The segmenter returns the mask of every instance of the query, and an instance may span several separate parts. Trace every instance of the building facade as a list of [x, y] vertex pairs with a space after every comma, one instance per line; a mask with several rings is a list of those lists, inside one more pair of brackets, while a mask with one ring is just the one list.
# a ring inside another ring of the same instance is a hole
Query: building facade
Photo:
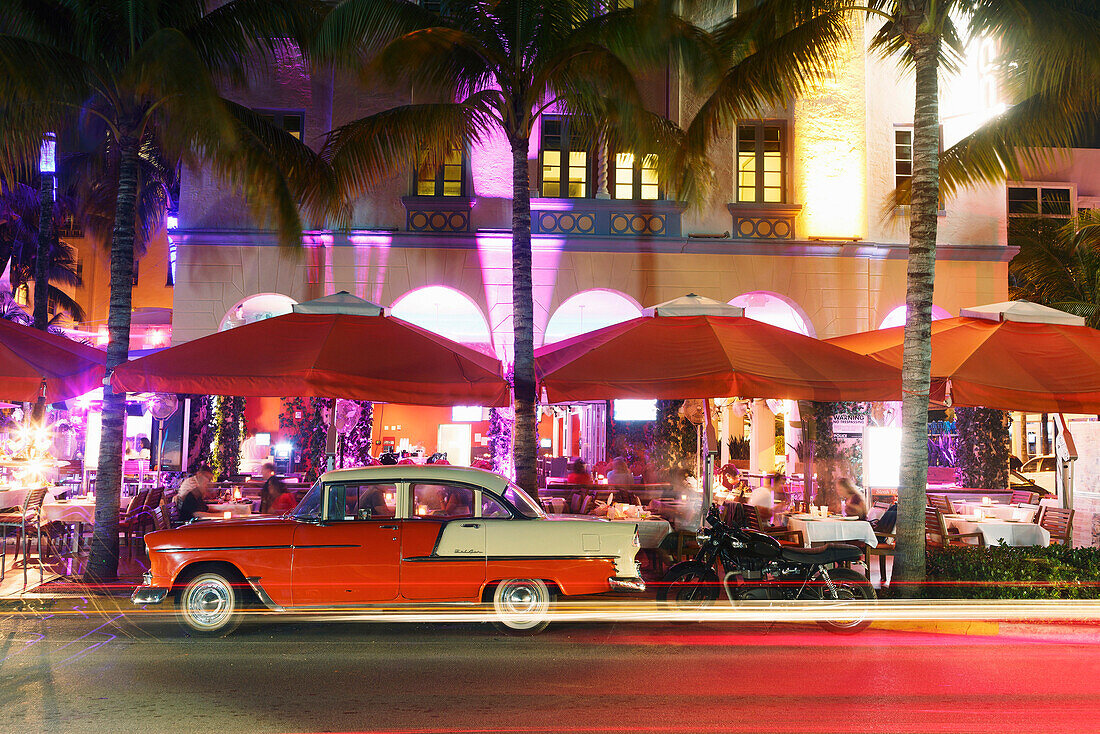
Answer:
[[[782, 109], [730, 126], [712, 150], [715, 183], [707, 201], [684, 203], [666, 200], [651, 159], [583, 147], [571, 140], [569, 118], [547, 113], [532, 138], [528, 159], [532, 196], [536, 345], [637, 315], [640, 309], [690, 292], [747, 307], [748, 314], [824, 338], [901, 322], [904, 306], [908, 221], [905, 207], [886, 207], [893, 188], [911, 174], [913, 81], [896, 63], [865, 51], [875, 27], [858, 26], [845, 53], [826, 81]], [[439, 169], [400, 171], [356, 203], [350, 230], [309, 232], [298, 255], [281, 252], [272, 233], [257, 225], [237, 193], [203, 171], [184, 171], [175, 248], [172, 341], [177, 344], [282, 309], [292, 303], [343, 290], [393, 309], [394, 313], [463, 341], [484, 344], [505, 360], [511, 353], [511, 155], [504, 139], [490, 139], [451, 154]], [[940, 215], [935, 305], [937, 315], [957, 314], [962, 307], [1006, 300], [1008, 263], [1015, 251], [1007, 243], [1005, 186], [967, 188], [945, 202]], [[405, 93], [362, 88], [354, 80], [286, 58], [272, 76], [239, 97], [317, 148], [331, 128], [410, 99]], [[1002, 109], [989, 67], [995, 44], [974, 40], [961, 73], [945, 80], [941, 105], [943, 145], [950, 146]], [[700, 101], [674, 67], [649, 76], [644, 86], [652, 109], [685, 126]]]

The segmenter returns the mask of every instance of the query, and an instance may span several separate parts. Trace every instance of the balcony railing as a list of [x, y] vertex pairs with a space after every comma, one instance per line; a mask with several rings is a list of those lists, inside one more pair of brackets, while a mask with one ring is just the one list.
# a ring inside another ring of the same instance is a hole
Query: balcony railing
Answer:
[[532, 232], [538, 234], [555, 234], [575, 236], [626, 237], [630, 238], [681, 237], [681, 216], [685, 206], [678, 202], [667, 201], [599, 199], [547, 199], [539, 198], [531, 200]]

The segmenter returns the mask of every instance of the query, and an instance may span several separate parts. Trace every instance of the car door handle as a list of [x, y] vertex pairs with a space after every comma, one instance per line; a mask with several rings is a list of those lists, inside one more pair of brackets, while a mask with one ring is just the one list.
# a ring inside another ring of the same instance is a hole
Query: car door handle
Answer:
[[394, 530], [398, 529], [398, 525], [382, 525], [378, 527], [381, 529], [387, 529]]
[[465, 523], [461, 525], [464, 528], [480, 528], [480, 524], [474, 523]]

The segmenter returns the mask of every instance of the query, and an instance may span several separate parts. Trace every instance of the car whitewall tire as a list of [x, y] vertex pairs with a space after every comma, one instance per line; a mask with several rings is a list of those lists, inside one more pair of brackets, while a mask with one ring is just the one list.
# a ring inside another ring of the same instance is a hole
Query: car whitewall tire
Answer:
[[214, 572], [205, 572], [197, 575], [180, 588], [176, 596], [176, 613], [177, 619], [183, 628], [190, 633], [203, 636], [224, 636], [233, 631], [241, 623], [241, 593], [234, 583], [221, 574]]
[[550, 621], [549, 614], [553, 599], [553, 593], [543, 581], [538, 579], [507, 579], [498, 583], [494, 589], [492, 598], [493, 610], [500, 617], [496, 623], [499, 628], [511, 634], [534, 634], [546, 628]]

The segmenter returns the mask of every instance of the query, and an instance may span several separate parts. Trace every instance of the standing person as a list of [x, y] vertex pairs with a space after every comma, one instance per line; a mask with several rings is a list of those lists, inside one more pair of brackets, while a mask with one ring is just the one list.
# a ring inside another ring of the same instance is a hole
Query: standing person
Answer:
[[592, 478], [586, 468], [583, 459], [577, 459], [571, 466], [571, 470], [566, 479], [568, 484], [585, 485], [589, 485], [593, 484]]
[[180, 523], [188, 523], [196, 517], [196, 513], [208, 513], [207, 498], [210, 492], [213, 479], [213, 471], [207, 466], [201, 465], [194, 474], [182, 483], [176, 498]]
[[265, 514], [274, 511], [273, 504], [277, 498], [286, 493], [286, 486], [284, 481], [276, 475], [276, 468], [273, 462], [266, 462], [261, 467], [260, 473], [264, 483], [260, 491], [260, 514]]
[[607, 475], [607, 480], [609, 485], [634, 485], [634, 476], [629, 467], [624, 457], [618, 457], [613, 460], [611, 469]]
[[867, 519], [868, 509], [867, 504], [862, 494], [850, 479], [846, 478], [840, 478], [837, 483], [837, 491], [840, 498], [844, 503], [844, 514], [850, 516], [855, 516], [863, 520]]

